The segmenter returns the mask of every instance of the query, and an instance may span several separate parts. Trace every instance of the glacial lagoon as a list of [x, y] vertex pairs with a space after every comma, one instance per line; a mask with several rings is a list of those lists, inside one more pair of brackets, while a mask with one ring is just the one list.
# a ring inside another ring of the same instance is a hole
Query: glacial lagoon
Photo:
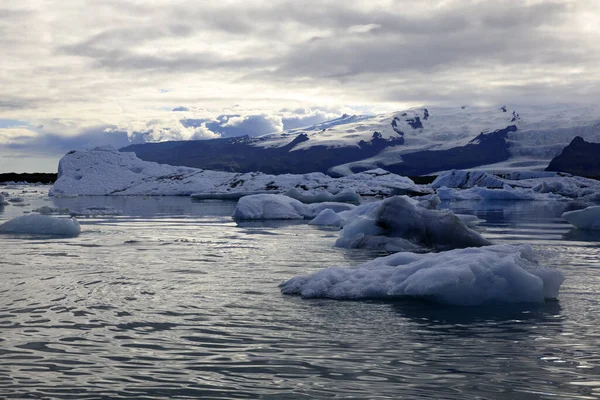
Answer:
[[234, 201], [195, 201], [187, 197], [95, 197], [49, 198], [44, 186], [13, 186], [2, 189], [24, 198], [21, 205], [0, 206], [0, 223], [42, 206], [82, 209], [93, 207], [119, 210], [122, 214], [79, 219], [82, 234], [71, 239], [21, 235], [1, 235], [0, 330], [0, 396], [4, 398], [139, 399], [172, 398], [356, 399], [377, 398], [593, 399], [600, 397], [600, 233], [576, 230], [559, 216], [565, 211], [584, 207], [579, 203], [560, 201], [461, 201], [439, 205], [486, 220], [483, 235], [495, 244], [530, 244], [541, 265], [561, 270], [565, 277], [557, 300], [543, 303], [462, 307], [412, 299], [392, 301], [338, 301], [282, 295], [278, 286], [282, 281], [332, 266], [358, 264], [384, 254], [374, 251], [333, 247], [339, 231], [307, 225], [306, 221], [233, 222]]

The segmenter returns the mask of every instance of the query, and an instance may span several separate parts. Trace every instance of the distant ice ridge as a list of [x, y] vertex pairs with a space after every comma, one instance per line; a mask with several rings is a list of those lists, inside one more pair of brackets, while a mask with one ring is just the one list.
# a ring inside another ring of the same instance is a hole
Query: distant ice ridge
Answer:
[[562, 214], [562, 218], [566, 220], [577, 228], [585, 230], [600, 230], [600, 206], [593, 206], [580, 210], [566, 212]]
[[564, 278], [561, 271], [539, 267], [530, 246], [495, 245], [481, 248], [458, 249], [440, 253], [420, 254], [404, 252], [375, 259], [354, 267], [330, 267], [309, 275], [295, 277], [282, 283], [280, 287], [283, 294], [300, 295], [305, 298], [328, 298], [342, 300], [377, 299], [391, 299], [405, 297], [412, 297], [430, 299], [438, 302], [459, 305], [476, 305], [492, 303], [512, 303], [529, 302], [540, 303], [547, 299], [555, 299]]
[[556, 200], [579, 199], [585, 201], [600, 201], [600, 182], [596, 180], [553, 172], [541, 171], [514, 171], [510, 173], [497, 175], [483, 171], [467, 171], [454, 170], [441, 173], [431, 185], [436, 191], [441, 200]]
[[6, 222], [0, 225], [0, 234], [21, 234], [44, 235], [74, 237], [80, 235], [81, 229], [77, 219], [73, 218], [57, 218], [46, 215], [32, 214], [17, 217]]
[[431, 189], [415, 184], [408, 178], [393, 174], [381, 169], [377, 169], [336, 179], [321, 173], [273, 175], [258, 172], [244, 173], [232, 173], [166, 165], [143, 161], [137, 158], [134, 153], [117, 151], [110, 148], [98, 148], [90, 150], [69, 152], [60, 160], [58, 171], [59, 177], [49, 194], [53, 196], [96, 195], [187, 195], [198, 194], [197, 198], [231, 198], [236, 199], [248, 193], [283, 193], [292, 189], [302, 190], [304, 195], [317, 195], [327, 192], [332, 195], [349, 196], [344, 190], [351, 190], [360, 195], [390, 194], [394, 190], [399, 190], [424, 194], [430, 193]]
[[295, 199], [285, 195], [271, 194], [258, 194], [242, 197], [238, 202], [232, 218], [236, 220], [274, 220], [297, 219], [304, 219], [313, 218], [323, 210], [329, 210], [333, 212], [350, 210], [356, 207], [350, 204], [333, 202], [325, 202], [313, 204], [305, 204]]

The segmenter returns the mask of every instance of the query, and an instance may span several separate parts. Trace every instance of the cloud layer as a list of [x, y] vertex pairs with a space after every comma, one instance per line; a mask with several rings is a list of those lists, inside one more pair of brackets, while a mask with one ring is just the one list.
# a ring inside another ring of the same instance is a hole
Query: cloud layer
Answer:
[[[483, 104], [513, 102], [587, 102], [599, 99], [600, 77], [598, 43], [600, 39], [600, 2], [593, 0], [435, 0], [424, 2], [409, 0], [358, 0], [256, 1], [210, 0], [199, 2], [164, 0], [145, 2], [106, 0], [4, 0], [0, 5], [0, 48], [2, 52], [0, 119], [25, 121], [27, 133], [0, 127], [0, 148], [7, 156], [16, 144], [42, 147], [46, 140], [69, 142], [74, 135], [89, 139], [90, 131], [103, 127], [97, 139], [109, 132], [123, 132], [145, 140], [183, 139], [265, 133], [269, 130], [313, 124], [348, 107], [370, 110], [391, 110], [419, 104]], [[195, 127], [179, 123], [183, 119], [204, 121]], [[308, 113], [295, 112], [311, 106]], [[223, 115], [234, 115], [223, 122]]]

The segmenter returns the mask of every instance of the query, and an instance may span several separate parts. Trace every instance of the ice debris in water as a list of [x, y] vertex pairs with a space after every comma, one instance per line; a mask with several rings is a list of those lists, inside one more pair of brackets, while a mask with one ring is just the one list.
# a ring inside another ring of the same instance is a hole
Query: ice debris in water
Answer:
[[405, 251], [442, 250], [491, 245], [489, 241], [470, 228], [458, 217], [448, 210], [440, 211], [428, 209], [417, 201], [406, 196], [395, 196], [376, 203], [367, 204], [349, 212], [339, 214], [346, 218], [346, 222], [336, 243], [337, 247], [380, 249], [390, 251]]
[[442, 200], [559, 200], [567, 198], [575, 198], [587, 201], [597, 201], [600, 197], [600, 183], [596, 180], [553, 172], [543, 171], [514, 171], [510, 173], [494, 174], [483, 171], [467, 171], [454, 170], [441, 173], [431, 185]]
[[272, 219], [276, 220], [313, 218], [323, 210], [330, 209], [337, 212], [354, 209], [354, 205], [343, 203], [328, 202], [311, 204], [305, 204], [300, 201], [284, 195], [270, 194], [259, 194], [242, 197], [238, 202], [233, 215], [234, 220], [267, 220]]
[[564, 212], [561, 217], [577, 228], [585, 230], [600, 230], [600, 206], [591, 206], [581, 210], [572, 211]]
[[296, 199], [306, 204], [325, 202], [341, 202], [355, 204], [360, 204], [361, 198], [353, 189], [346, 189], [334, 194], [324, 190], [311, 193], [312, 192], [304, 193], [300, 192], [297, 188], [293, 188], [284, 193], [287, 196]]
[[78, 236], [82, 230], [76, 218], [57, 218], [46, 215], [32, 214], [17, 217], [6, 222], [0, 225], [0, 233], [7, 234], [22, 234], [45, 235], [50, 235], [72, 237]]
[[375, 259], [354, 267], [330, 267], [306, 276], [297, 276], [279, 285], [283, 294], [300, 295], [305, 298], [327, 298], [343, 300], [376, 299], [390, 299], [402, 297], [413, 297], [430, 299], [438, 302], [459, 305], [476, 305], [492, 303], [542, 302], [546, 299], [555, 299], [564, 278], [560, 271], [541, 267], [537, 264], [530, 246], [495, 245], [481, 248], [457, 249], [440, 253], [421, 254], [404, 252]]

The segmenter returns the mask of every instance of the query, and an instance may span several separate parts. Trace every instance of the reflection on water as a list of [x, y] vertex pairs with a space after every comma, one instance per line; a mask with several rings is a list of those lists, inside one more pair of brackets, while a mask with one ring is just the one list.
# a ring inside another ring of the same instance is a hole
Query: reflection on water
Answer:
[[445, 206], [486, 219], [484, 234], [496, 243], [530, 243], [540, 256], [540, 263], [562, 269], [566, 277], [558, 300], [544, 304], [485, 307], [453, 307], [413, 300], [390, 302], [344, 302], [318, 299], [309, 301], [281, 295], [276, 285], [285, 279], [333, 265], [357, 264], [377, 255], [363, 251], [333, 248], [337, 230], [318, 229], [301, 222], [235, 223], [230, 218], [235, 202], [194, 202], [184, 197], [124, 198], [107, 197], [46, 199], [38, 193], [24, 193], [28, 207], [0, 207], [0, 221], [44, 205], [82, 209], [89, 207], [111, 207], [124, 211], [120, 217], [81, 218], [83, 235], [69, 239], [25, 239], [7, 236], [2, 238], [0, 301], [0, 398], [69, 398], [74, 399], [149, 398], [386, 398], [591, 399], [600, 397], [600, 357], [597, 352], [600, 335], [600, 251], [597, 234], [577, 232], [559, 217], [564, 210], [581, 205], [566, 203], [454, 203]]

